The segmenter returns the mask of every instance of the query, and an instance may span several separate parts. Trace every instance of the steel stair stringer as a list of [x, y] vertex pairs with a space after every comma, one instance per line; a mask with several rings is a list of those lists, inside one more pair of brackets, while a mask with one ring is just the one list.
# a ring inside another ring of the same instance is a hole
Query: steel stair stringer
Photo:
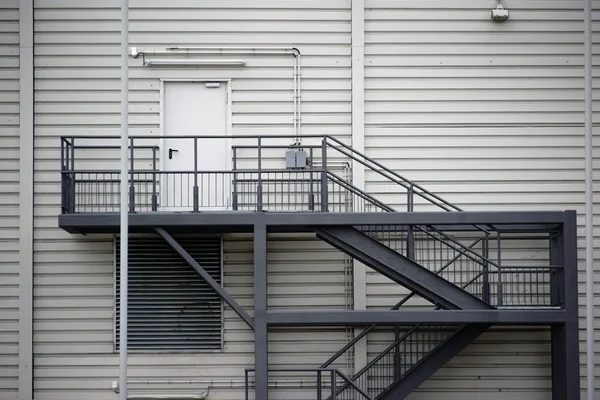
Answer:
[[317, 237], [343, 252], [360, 261], [390, 279], [410, 289], [429, 301], [445, 309], [493, 309], [494, 307], [418, 264], [353, 227], [342, 226], [322, 227], [314, 229]]
[[432, 351], [386, 390], [377, 396], [377, 400], [400, 400], [404, 399], [460, 352], [479, 337], [483, 333], [488, 330], [491, 325], [469, 324], [458, 329], [456, 333], [451, 336], [443, 343]]

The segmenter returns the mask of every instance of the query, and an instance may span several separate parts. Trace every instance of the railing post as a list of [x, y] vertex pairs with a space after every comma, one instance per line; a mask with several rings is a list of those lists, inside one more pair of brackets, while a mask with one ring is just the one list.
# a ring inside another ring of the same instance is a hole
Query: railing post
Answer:
[[199, 197], [198, 176], [198, 153], [197, 155], [198, 146], [197, 137], [194, 137], [194, 175], [193, 198], [193, 211], [198, 213], [199, 209]]
[[498, 284], [497, 293], [498, 291], [497, 297], [498, 295], [497, 307], [502, 307], [503, 305], [502, 286], [502, 278], [501, 259], [502, 261], [501, 254], [501, 233], [497, 231], [497, 253], [498, 275], [498, 281], [497, 286]]
[[153, 173], [152, 194], [152, 211], [157, 211], [158, 207], [157, 188], [157, 157], [156, 153], [157, 149], [155, 146], [152, 150], [153, 154]]
[[321, 184], [321, 212], [328, 212], [328, 198], [327, 175], [327, 145], [325, 137], [322, 141], [322, 161]]
[[233, 177], [232, 181], [233, 185], [233, 193], [232, 206], [233, 210], [237, 210], [238, 208], [238, 203], [237, 182], [237, 147], [233, 147]]
[[130, 186], [129, 201], [130, 203], [129, 208], [129, 212], [132, 213], [135, 211], [135, 198], [134, 175], [134, 139], [132, 136], [130, 139]]
[[333, 400], [337, 399], [336, 398], [337, 387], [336, 382], [336, 372], [334, 368], [332, 371], [331, 369], [331, 395], [330, 399]]
[[399, 342], [400, 336], [400, 330], [398, 325], [396, 325], [395, 328], [395, 340], [396, 346], [394, 350], [395, 351], [394, 358], [394, 373], [395, 381], [397, 382], [400, 380], [401, 376], [401, 368], [400, 370], [401, 363], [401, 359]]
[[67, 212], [66, 207], [66, 201], [67, 197], [65, 173], [65, 140], [61, 136], [61, 152], [60, 156], [61, 180], [61, 213], [64, 214]]
[[308, 203], [309, 209], [310, 211], [314, 211], [314, 204], [315, 206], [314, 199], [313, 177], [313, 171], [314, 167], [313, 160], [313, 147], [310, 147], [309, 154], [310, 165], [309, 174], [309, 196]]
[[318, 370], [317, 371], [317, 400], [322, 400], [322, 373], [320, 369]]
[[75, 158], [74, 153], [75, 146], [74, 145], [74, 137], [71, 137], [71, 155], [70, 159], [71, 163], [71, 170], [73, 171], [75, 170], [74, 163]]
[[76, 185], [75, 164], [74, 166], [75, 160], [74, 150], [75, 148], [74, 137], [71, 137], [71, 152], [70, 161], [71, 163], [70, 167], [71, 171], [71, 175], [69, 193], [70, 202], [69, 207], [71, 213], [75, 213], [76, 209], [76, 203], [75, 205], [76, 195]]
[[263, 199], [262, 176], [262, 138], [258, 137], [258, 165], [257, 200], [257, 211], [262, 213], [263, 209]]
[[245, 400], [249, 400], [249, 371], [247, 370], [245, 370]]
[[[414, 230], [412, 225], [409, 225], [407, 231], [407, 257], [412, 260], [414, 260], [414, 254], [415, 250], [414, 245]], [[407, 192], [407, 212], [413, 212], [414, 208], [414, 188], [412, 183], [411, 183]]]
[[482, 297], [485, 302], [490, 303], [491, 301], [490, 291], [489, 272], [489, 264], [487, 260], [489, 260], [489, 235], [487, 232], [482, 243], [482, 253], [485, 258], [483, 261], [483, 280]]

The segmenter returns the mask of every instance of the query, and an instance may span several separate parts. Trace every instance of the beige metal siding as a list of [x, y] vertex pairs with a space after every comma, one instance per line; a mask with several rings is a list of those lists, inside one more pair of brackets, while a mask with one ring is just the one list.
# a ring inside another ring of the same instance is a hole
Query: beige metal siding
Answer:
[[[510, 20], [501, 24], [490, 21], [491, 2], [472, 0], [415, 2], [411, 1], [365, 0], [365, 144], [367, 154], [467, 211], [500, 210], [552, 210], [575, 209], [580, 213], [579, 224], [580, 271], [583, 271], [584, 154], [583, 105], [583, 1], [509, 1]], [[536, 332], [516, 333], [505, 334], [487, 333], [464, 351], [430, 380], [412, 398], [429, 399], [441, 394], [452, 399], [479, 399], [483, 392], [488, 399], [547, 399], [550, 395], [549, 334]], [[368, 307], [389, 307], [397, 301], [398, 292], [387, 280], [370, 273], [367, 278]], [[367, 190], [389, 203], [404, 204], [404, 197], [367, 172]], [[581, 274], [580, 307], [583, 318], [584, 288]], [[376, 352], [378, 338], [370, 339], [370, 354]], [[585, 343], [581, 341], [582, 372], [585, 365]], [[581, 318], [581, 338], [585, 337], [585, 320]], [[528, 256], [516, 248], [515, 256]], [[599, 10], [600, 2], [594, 1], [594, 8]]]
[[[113, 286], [112, 239], [107, 236], [80, 237], [63, 232], [56, 226], [59, 209], [59, 135], [119, 135], [119, 64], [120, 18], [118, 2], [68, 1], [44, 0], [35, 2], [36, 73], [35, 300], [35, 378], [36, 398], [42, 400], [86, 399], [95, 400], [111, 398], [110, 384], [118, 375], [118, 356], [113, 351]], [[302, 51], [302, 133], [331, 133], [348, 137], [350, 130], [350, 1], [310, 1], [210, 2], [179, 0], [168, 3], [160, 1], [131, 2], [131, 45], [141, 49], [161, 49], [174, 45], [294, 45]], [[160, 79], [232, 79], [233, 134], [292, 134], [292, 58], [276, 57], [247, 57], [248, 65], [242, 69], [143, 68], [140, 59], [130, 59], [131, 134], [160, 134]], [[292, 309], [304, 304], [345, 309], [347, 305], [345, 259], [312, 237], [269, 237], [269, 286], [271, 307]], [[130, 378], [138, 380], [176, 378], [181, 379], [218, 380], [219, 388], [211, 388], [211, 399], [233, 399], [243, 397], [243, 369], [253, 365], [253, 333], [227, 306], [224, 329], [225, 351], [221, 353], [131, 356]], [[292, 332], [274, 331], [270, 334], [270, 361], [273, 366], [297, 365], [316, 366], [345, 344], [345, 330], [305, 330]], [[226, 235], [224, 245], [224, 286], [251, 314], [253, 298], [252, 285], [252, 239], [244, 235]], [[206, 390], [207, 383], [179, 386], [178, 391]], [[174, 390], [164, 385], [136, 387], [146, 392]], [[97, 162], [96, 167], [108, 164]]]
[[0, 398], [10, 400], [17, 398], [18, 380], [18, 283], [19, 192], [19, 5], [17, 0], [11, 0], [0, 3], [0, 366]]

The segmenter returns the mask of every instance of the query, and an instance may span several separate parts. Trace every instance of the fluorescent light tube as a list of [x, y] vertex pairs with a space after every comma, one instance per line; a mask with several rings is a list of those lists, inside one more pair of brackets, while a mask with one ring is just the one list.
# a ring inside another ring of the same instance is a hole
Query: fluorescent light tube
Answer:
[[158, 65], [186, 65], [209, 66], [246, 66], [246, 60], [225, 59], [221, 60], [217, 59], [213, 60], [203, 59], [147, 59], [144, 64], [147, 66]]

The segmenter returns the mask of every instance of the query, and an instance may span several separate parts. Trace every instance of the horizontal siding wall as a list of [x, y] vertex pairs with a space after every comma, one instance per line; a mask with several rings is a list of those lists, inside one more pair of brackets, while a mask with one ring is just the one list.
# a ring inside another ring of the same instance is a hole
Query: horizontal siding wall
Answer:
[[[112, 238], [66, 243], [71, 258], [66, 262], [51, 250], [57, 243], [39, 245], [38, 251], [48, 256], [37, 258], [35, 338], [36, 380], [37, 399], [74, 398], [103, 399], [110, 395], [111, 380], [118, 379], [118, 354], [113, 351], [113, 337], [114, 275]], [[211, 380], [218, 381], [211, 389], [211, 399], [234, 399], [242, 397], [244, 369], [253, 367], [254, 358], [253, 333], [234, 311], [226, 305], [224, 319], [224, 351], [170, 354], [130, 354], [130, 378], [137, 381], [193, 380], [193, 384], [132, 384], [133, 391], [156, 394], [176, 391], [184, 393], [206, 390]], [[303, 303], [324, 308], [346, 308], [347, 295], [344, 290], [344, 260], [314, 238], [281, 236], [269, 237], [268, 248], [270, 306], [275, 309], [292, 309]], [[275, 330], [270, 333], [269, 361], [272, 367], [315, 367], [345, 344], [345, 330], [331, 330], [301, 329], [292, 331]], [[253, 315], [253, 237], [246, 235], [226, 235], [224, 239], [224, 287], [244, 309]], [[300, 379], [291, 374], [278, 379]]]
[[0, 366], [0, 398], [8, 400], [17, 399], [18, 383], [18, 279], [19, 197], [19, 3], [15, 0], [7, 0], [0, 3]]
[[[583, 1], [529, 1], [509, 2], [510, 20], [500, 25], [489, 20], [493, 4], [472, 0], [415, 2], [411, 1], [365, 0], [365, 148], [368, 155], [467, 211], [521, 210], [525, 211], [576, 209], [579, 215], [581, 371], [585, 370], [585, 324], [583, 308], [585, 304], [584, 251], [584, 156]], [[488, 399], [546, 399], [550, 394], [549, 334], [534, 332], [486, 333], [427, 382], [410, 398], [430, 399], [442, 393], [450, 399], [480, 399], [483, 392]], [[367, 276], [368, 307], [391, 307], [402, 293], [387, 280], [374, 273]], [[366, 189], [385, 202], [404, 209], [406, 194], [368, 171]], [[594, 0], [594, 32], [599, 32], [600, 1]], [[374, 356], [382, 340], [374, 335], [369, 341], [369, 353]], [[599, 124], [598, 103], [594, 102], [594, 123]], [[512, 257], [528, 257], [522, 250], [514, 249]], [[417, 206], [424, 210], [434, 209], [417, 201]], [[600, 350], [600, 337], [596, 335], [596, 349]], [[411, 305], [424, 305], [423, 301], [414, 301]]]
[[[469, 345], [406, 399], [413, 400], [443, 398], [453, 400], [471, 399], [518, 400], [546, 400], [550, 398], [551, 382], [549, 332], [534, 328], [513, 329], [501, 327], [493, 328], [479, 337], [474, 343]], [[369, 335], [369, 359], [373, 358], [394, 341], [394, 332], [381, 331]]]
[[[35, 382], [37, 400], [104, 399], [111, 397], [110, 382], [118, 378], [118, 355], [113, 352], [113, 286], [112, 239], [107, 236], [78, 237], [57, 228], [57, 216], [60, 211], [59, 135], [119, 135], [120, 111], [120, 13], [118, 0], [105, 2], [41, 0], [35, 4], [36, 129], [35, 214]], [[202, 2], [179, 0], [167, 3], [160, 1], [132, 1], [130, 13], [131, 45], [141, 50], [163, 49], [170, 46], [219, 45], [296, 46], [302, 53], [302, 133], [329, 133], [348, 140], [350, 129], [350, 1], [344, 0], [327, 1], [264, 1], [249, 3], [236, 0]], [[293, 134], [293, 75], [291, 57], [269, 57], [246, 57], [248, 64], [245, 68], [144, 68], [141, 59], [130, 59], [130, 128], [133, 135], [159, 135], [160, 122], [160, 79], [232, 79], [232, 134]], [[329, 308], [347, 308], [345, 258], [312, 237], [278, 237], [269, 238], [269, 278], [270, 307], [290, 310], [305, 304]], [[215, 399], [243, 398], [243, 369], [253, 365], [253, 333], [227, 306], [224, 332], [225, 352], [188, 355], [131, 355], [131, 379], [178, 379], [217, 380], [209, 396]], [[270, 361], [273, 366], [298, 365], [317, 366], [345, 344], [346, 330], [306, 330], [270, 332]], [[252, 286], [253, 243], [249, 236], [229, 235], [225, 236], [224, 287], [252, 314], [253, 297]], [[172, 385], [133, 386], [144, 393], [206, 390], [206, 383], [176, 387]], [[108, 167], [106, 160], [96, 160], [94, 168]], [[118, 162], [118, 152], [110, 161], [114, 169]]]

